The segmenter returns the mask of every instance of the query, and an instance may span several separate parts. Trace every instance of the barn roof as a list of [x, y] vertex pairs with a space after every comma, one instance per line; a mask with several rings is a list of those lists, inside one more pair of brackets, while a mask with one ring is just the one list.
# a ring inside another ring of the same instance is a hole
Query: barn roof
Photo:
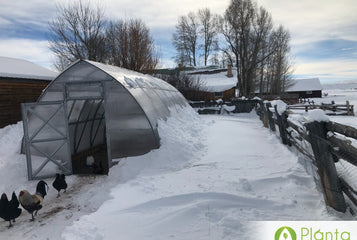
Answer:
[[309, 79], [299, 79], [293, 80], [293, 85], [287, 89], [287, 92], [291, 92], [306, 91], [315, 91], [322, 90], [322, 86], [320, 82], [319, 78], [311, 78]]
[[13, 58], [3, 57], [0, 56], [0, 77], [4, 77], [17, 78], [25, 79], [48, 80], [53, 80], [57, 75], [57, 73], [26, 60]]
[[202, 69], [186, 72], [189, 74], [193, 76], [193, 77], [197, 77], [201, 84], [201, 90], [209, 92], [222, 92], [230, 89], [236, 86], [237, 84], [236, 68], [233, 68], [232, 73], [233, 73], [233, 77], [227, 77], [227, 69]]

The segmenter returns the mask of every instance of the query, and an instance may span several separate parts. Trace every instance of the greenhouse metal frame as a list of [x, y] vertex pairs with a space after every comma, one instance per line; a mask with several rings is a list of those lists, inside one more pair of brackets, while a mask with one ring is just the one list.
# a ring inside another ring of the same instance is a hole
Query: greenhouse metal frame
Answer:
[[54, 80], [47, 87], [36, 103], [26, 103], [22, 104], [24, 135], [22, 150], [26, 155], [29, 180], [51, 177], [60, 172], [66, 174], [78, 173], [79, 169], [87, 167], [86, 160], [89, 156], [93, 156], [97, 167], [105, 169], [102, 173], [108, 173], [109, 169], [113, 164], [112, 159], [141, 155], [160, 146], [160, 138], [158, 132], [158, 120], [168, 118], [172, 111], [177, 111], [188, 105], [184, 97], [171, 85], [159, 79], [122, 68], [86, 60], [78, 60], [65, 70]]

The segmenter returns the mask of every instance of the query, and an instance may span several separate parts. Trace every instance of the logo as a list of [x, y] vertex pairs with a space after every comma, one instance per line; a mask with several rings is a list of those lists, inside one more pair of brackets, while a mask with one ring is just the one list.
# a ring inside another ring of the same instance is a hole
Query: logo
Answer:
[[296, 233], [292, 228], [285, 226], [280, 228], [276, 231], [274, 240], [296, 240]]

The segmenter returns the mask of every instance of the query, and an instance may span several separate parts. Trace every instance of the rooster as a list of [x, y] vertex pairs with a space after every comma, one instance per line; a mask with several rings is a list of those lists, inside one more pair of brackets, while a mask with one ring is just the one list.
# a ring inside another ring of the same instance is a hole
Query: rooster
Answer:
[[44, 198], [47, 194], [48, 187], [47, 183], [42, 180], [37, 184], [36, 191], [36, 193], [32, 195], [27, 191], [26, 190], [22, 190], [19, 194], [19, 201], [22, 207], [29, 212], [32, 216], [31, 221], [34, 221], [34, 215], [37, 215], [38, 210], [42, 209], [43, 204], [43, 200]]
[[56, 177], [52, 185], [58, 192], [57, 199], [60, 195], [60, 190], [64, 189], [64, 192], [66, 192], [67, 186], [66, 179], [65, 181], [65, 176], [66, 175], [62, 174], [61, 175], [57, 173], [56, 176]]
[[12, 203], [14, 202], [8, 200], [7, 195], [4, 193], [3, 193], [0, 200], [1, 204], [0, 217], [4, 219], [5, 221], [9, 221], [9, 228], [13, 226], [12, 225], [11, 220], [15, 220], [15, 218], [19, 217], [22, 211], [17, 205]]

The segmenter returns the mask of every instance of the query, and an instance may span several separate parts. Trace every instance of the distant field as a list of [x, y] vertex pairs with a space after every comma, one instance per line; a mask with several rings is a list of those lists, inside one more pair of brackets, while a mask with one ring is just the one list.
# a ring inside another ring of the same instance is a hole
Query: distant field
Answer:
[[357, 123], [356, 119], [357, 113], [357, 82], [353, 83], [345, 83], [327, 84], [323, 85], [323, 92], [322, 90], [323, 95], [327, 95], [320, 98], [313, 98], [315, 103], [331, 103], [331, 101], [335, 101], [336, 104], [345, 104], [347, 99], [351, 105], [354, 105], [354, 110], [355, 116], [348, 116], [338, 117], [330, 116], [331, 120], [352, 126], [357, 127]]

